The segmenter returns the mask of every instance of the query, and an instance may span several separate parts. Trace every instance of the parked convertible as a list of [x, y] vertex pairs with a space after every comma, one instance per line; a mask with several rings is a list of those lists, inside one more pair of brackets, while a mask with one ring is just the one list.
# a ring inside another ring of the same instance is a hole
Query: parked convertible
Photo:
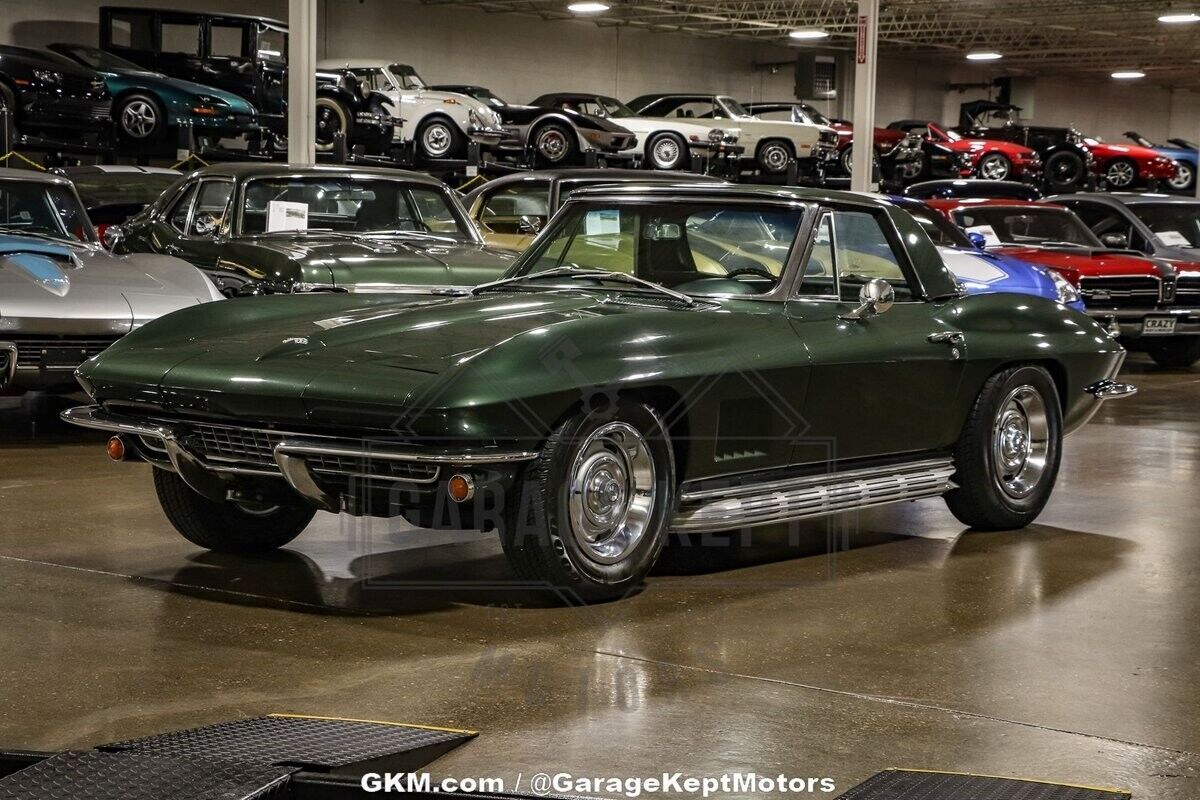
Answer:
[[[926, 120], [899, 120], [889, 124], [889, 128], [907, 133], [920, 133], [927, 142], [955, 153], [959, 168], [958, 177], [995, 181], [1006, 181], [1011, 179], [1034, 182], [1040, 179], [1042, 167], [1041, 159], [1037, 152], [1025, 146], [1010, 142], [963, 135]], [[921, 177], [930, 177], [934, 174], [929, 170], [933, 159], [927, 159], [924, 170], [918, 163], [912, 171], [901, 171], [904, 177], [911, 180]]]
[[940, 494], [965, 525], [1008, 530], [1032, 523], [1049, 498], [1060, 463], [1062, 436], [1087, 422], [1102, 400], [1135, 391], [1114, 381], [1125, 351], [1088, 317], [1039, 298], [1007, 294], [963, 295], [928, 238], [908, 214], [881, 200], [851, 194], [759, 187], [656, 184], [579, 190], [504, 278], [447, 298], [321, 295], [267, 297], [181, 312], [134, 333], [79, 369], [80, 382], [97, 403], [65, 412], [68, 422], [110, 431], [109, 457], [149, 460], [162, 508], [181, 534], [202, 547], [239, 552], [270, 550], [295, 538], [321, 507], [361, 514], [402, 514], [417, 525], [496, 530], [520, 578], [588, 601], [616, 597], [633, 589], [653, 566], [670, 532], [735, 530]]
[[1169, 188], [1175, 191], [1190, 193], [1194, 191], [1198, 163], [1200, 163], [1200, 151], [1195, 143], [1179, 139], [1171, 139], [1165, 144], [1156, 144], [1135, 131], [1126, 131], [1125, 136], [1136, 144], [1153, 150], [1161, 156], [1173, 160], [1176, 164], [1175, 174], [1167, 181]]
[[[831, 119], [810, 104], [797, 101], [755, 102], [743, 104], [747, 111], [759, 118], [769, 120], [775, 119], [793, 122], [828, 126], [838, 133], [838, 166], [840, 173], [847, 176], [851, 174], [853, 166], [853, 125], [848, 121]], [[877, 159], [891, 159], [898, 164], [916, 162], [922, 157], [919, 140], [912, 140], [901, 130], [875, 127], [873, 135], [874, 150]]]
[[170, 311], [221, 298], [211, 283], [196, 268], [176, 258], [153, 255], [116, 257], [103, 250], [76, 194], [67, 178], [7, 168], [0, 169], [0, 389], [7, 392], [77, 390], [73, 372], [81, 363], [146, 322]]
[[512, 255], [487, 248], [455, 196], [444, 184], [423, 174], [379, 168], [312, 167], [298, 168], [276, 164], [224, 164], [198, 170], [128, 223], [108, 230], [114, 252], [156, 252], [179, 256], [203, 269], [225, 295], [330, 291], [429, 291], [440, 286], [473, 285], [496, 277], [507, 268]]

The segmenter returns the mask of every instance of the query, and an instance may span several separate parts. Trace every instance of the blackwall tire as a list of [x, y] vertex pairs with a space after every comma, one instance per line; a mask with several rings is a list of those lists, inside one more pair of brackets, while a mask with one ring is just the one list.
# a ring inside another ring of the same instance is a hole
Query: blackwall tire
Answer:
[[1060, 464], [1062, 432], [1061, 405], [1054, 381], [1042, 367], [1022, 366], [999, 371], [987, 380], [973, 405], [954, 451], [956, 473], [952, 479], [957, 487], [944, 495], [947, 505], [956, 518], [964, 524], [979, 530], [1009, 530], [1022, 528], [1032, 523], [1043, 509], [1051, 494]]
[[984, 180], [1004, 181], [1011, 177], [1013, 168], [1010, 160], [1004, 155], [1000, 153], [990, 153], [981, 158], [976, 168], [977, 177]]
[[1138, 179], [1138, 169], [1136, 163], [1128, 159], [1115, 159], [1106, 168], [1104, 173], [1106, 185], [1108, 189], [1123, 190], [1128, 189], [1134, 186]]
[[220, 502], [209, 499], [195, 492], [175, 472], [154, 468], [153, 473], [155, 490], [162, 509], [170, 522], [183, 537], [200, 547], [219, 552], [245, 554], [267, 552], [286, 545], [306, 528], [315, 514], [315, 508], [307, 506], [280, 506], [255, 509], [230, 502]]
[[769, 140], [760, 145], [756, 154], [756, 162], [762, 172], [769, 174], [780, 174], [787, 170], [788, 162], [794, 158], [794, 152], [790, 143], [783, 140]]
[[1073, 151], [1060, 151], [1050, 155], [1045, 162], [1043, 169], [1044, 179], [1050, 191], [1067, 191], [1083, 186], [1086, 182], [1088, 176], [1083, 158]]

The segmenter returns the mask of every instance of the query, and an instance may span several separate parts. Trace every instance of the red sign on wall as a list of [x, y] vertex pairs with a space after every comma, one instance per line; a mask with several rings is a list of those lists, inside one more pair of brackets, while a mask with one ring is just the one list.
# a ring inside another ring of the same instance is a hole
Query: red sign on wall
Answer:
[[866, 63], [867, 43], [867, 37], [869, 18], [867, 15], [860, 15], [858, 19], [856, 49], [856, 57], [857, 63], [862, 64]]

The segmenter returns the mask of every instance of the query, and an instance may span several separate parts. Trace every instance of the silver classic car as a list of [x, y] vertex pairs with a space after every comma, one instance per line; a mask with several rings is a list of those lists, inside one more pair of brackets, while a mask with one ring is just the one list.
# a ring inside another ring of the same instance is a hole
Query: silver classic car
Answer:
[[157, 255], [116, 256], [104, 250], [72, 184], [66, 178], [4, 167], [0, 172], [0, 392], [77, 389], [72, 373], [80, 364], [141, 324], [180, 308], [223, 298], [200, 270], [177, 258]]

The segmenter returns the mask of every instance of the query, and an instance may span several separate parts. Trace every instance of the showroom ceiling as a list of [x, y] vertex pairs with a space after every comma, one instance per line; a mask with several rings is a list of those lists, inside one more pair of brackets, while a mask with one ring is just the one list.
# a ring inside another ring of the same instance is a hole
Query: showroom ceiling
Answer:
[[[1158, 21], [1160, 15], [1200, 10], [1200, 0], [1191, 4], [1175, 0], [887, 0], [881, 0], [881, 48], [885, 52], [918, 54], [954, 62], [962, 60], [967, 52], [984, 50], [1002, 53], [1004, 60], [990, 64], [992, 73], [1021, 74], [1063, 73], [1104, 76], [1119, 70], [1145, 71], [1147, 83], [1200, 86], [1200, 23], [1169, 24]], [[846, 49], [853, 47], [857, 2], [842, 0], [719, 0], [661, 3], [655, 0], [604, 0], [610, 9], [596, 14], [578, 15], [566, 9], [570, 0], [421, 0], [427, 4], [472, 7], [490, 12], [536, 15], [546, 19], [587, 18], [599, 26], [626, 25], [705, 37], [722, 37], [788, 43], [793, 30], [821, 30], [829, 35], [811, 45]]]

